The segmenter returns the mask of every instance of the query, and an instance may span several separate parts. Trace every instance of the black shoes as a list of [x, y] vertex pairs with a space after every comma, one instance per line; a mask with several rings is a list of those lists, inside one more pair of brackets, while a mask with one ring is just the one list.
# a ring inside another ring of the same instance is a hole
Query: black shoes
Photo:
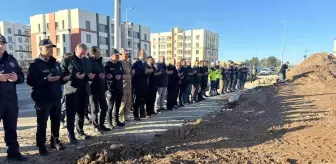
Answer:
[[28, 159], [26, 157], [22, 156], [23, 155], [19, 152], [15, 152], [11, 153], [8, 153], [7, 158], [7, 160], [11, 161], [22, 162], [26, 161]]
[[70, 138], [69, 139], [69, 143], [75, 145], [79, 144], [78, 143], [78, 142], [77, 138], [73, 137], [72, 137]]
[[57, 139], [58, 140], [56, 140], [53, 142], [51, 142], [50, 147], [53, 149], [60, 150], [64, 150], [65, 148], [63, 144]]
[[45, 146], [41, 146], [40, 148], [39, 146], [39, 154], [42, 156], [47, 156], [48, 154], [48, 152]]
[[97, 127], [95, 129], [94, 127], [94, 132], [98, 135], [102, 135], [103, 134], [103, 130]]
[[111, 128], [107, 128], [105, 125], [101, 125], [100, 128], [101, 130], [106, 131], [111, 131]]
[[120, 127], [124, 127], [125, 125], [125, 124], [119, 121], [118, 121], [114, 123], [113, 124], [114, 128], [116, 126]]
[[134, 120], [137, 121], [141, 121], [141, 118], [139, 117], [135, 117]]

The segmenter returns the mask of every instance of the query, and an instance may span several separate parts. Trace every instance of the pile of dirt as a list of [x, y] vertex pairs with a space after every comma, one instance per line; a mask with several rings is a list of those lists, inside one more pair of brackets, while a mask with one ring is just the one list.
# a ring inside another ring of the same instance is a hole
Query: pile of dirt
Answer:
[[303, 84], [307, 85], [311, 84], [318, 85], [327, 85], [336, 86], [336, 78], [335, 80], [336, 72], [336, 68], [335, 64], [336, 62], [336, 58], [328, 53], [317, 53], [308, 58], [299, 65], [293, 69], [288, 72], [288, 77], [290, 81], [295, 83], [298, 84]]

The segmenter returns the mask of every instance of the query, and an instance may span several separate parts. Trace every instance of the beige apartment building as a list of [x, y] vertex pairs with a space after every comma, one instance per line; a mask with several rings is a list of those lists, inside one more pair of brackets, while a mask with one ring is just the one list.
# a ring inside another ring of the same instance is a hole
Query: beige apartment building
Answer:
[[7, 41], [7, 52], [12, 55], [16, 58], [21, 67], [27, 67], [29, 64], [29, 62], [32, 58], [31, 46], [30, 35], [30, 26], [28, 25], [12, 22], [10, 22], [0, 21], [0, 34], [4, 35]]
[[[114, 25], [114, 21], [108, 16], [76, 8], [77, 9], [67, 9], [45, 14], [34, 15], [30, 17], [31, 33], [31, 41], [33, 58], [39, 54], [38, 44], [41, 39], [49, 38], [58, 47], [54, 49], [54, 56], [59, 59], [66, 53], [70, 53], [74, 51], [76, 44], [83, 43], [89, 47], [93, 46], [97, 46], [100, 48], [102, 56], [104, 56], [104, 60], [109, 60], [111, 49], [114, 48]], [[127, 48], [130, 52], [133, 57], [140, 49], [145, 49], [148, 55], [150, 52], [150, 28], [134, 23], [128, 22], [127, 35], [126, 33], [125, 22], [122, 22], [119, 28], [120, 36], [121, 36], [120, 43], [121, 47]]]
[[167, 61], [173, 58], [178, 60], [183, 59], [191, 60], [192, 62], [196, 60], [206, 60], [210, 62], [210, 63], [218, 60], [218, 46], [219, 38], [218, 34], [204, 29], [188, 30], [184, 30], [180, 28], [172, 28], [170, 32], [155, 33], [151, 33], [151, 54], [157, 61], [160, 56], [165, 56]]

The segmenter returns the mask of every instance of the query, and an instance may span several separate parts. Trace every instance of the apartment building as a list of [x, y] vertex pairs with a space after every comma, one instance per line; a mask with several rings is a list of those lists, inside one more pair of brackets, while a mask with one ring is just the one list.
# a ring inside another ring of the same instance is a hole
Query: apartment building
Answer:
[[179, 28], [172, 28], [170, 32], [155, 33], [151, 33], [151, 55], [155, 57], [156, 60], [158, 60], [159, 56], [165, 55], [167, 61], [173, 58], [179, 60], [183, 58], [189, 60], [193, 61], [198, 60], [206, 60], [210, 62], [218, 61], [218, 43], [219, 39], [218, 34], [204, 29], [186, 30]]
[[15, 57], [20, 65], [23, 66], [30, 64], [25, 61], [30, 60], [31, 60], [32, 56], [30, 40], [30, 26], [28, 25], [11, 22], [7, 22], [1, 21], [0, 24], [0, 34], [4, 35], [7, 40], [7, 52]]
[[[35, 15], [30, 17], [31, 30], [32, 52], [34, 58], [39, 54], [38, 44], [41, 39], [48, 38], [58, 47], [54, 49], [54, 56], [59, 59], [66, 53], [70, 53], [74, 51], [77, 44], [82, 43], [86, 44], [88, 47], [95, 46], [99, 46], [101, 54], [104, 58], [104, 60], [109, 60], [111, 49], [114, 48], [114, 32], [115, 24], [111, 17], [77, 8], [75, 9], [66, 9], [51, 13]], [[121, 47], [126, 48], [130, 51], [131, 56], [133, 56], [141, 49], [145, 49], [148, 54], [150, 53], [150, 28], [134, 23], [128, 22], [126, 31], [126, 23], [122, 22], [119, 28], [120, 36]]]

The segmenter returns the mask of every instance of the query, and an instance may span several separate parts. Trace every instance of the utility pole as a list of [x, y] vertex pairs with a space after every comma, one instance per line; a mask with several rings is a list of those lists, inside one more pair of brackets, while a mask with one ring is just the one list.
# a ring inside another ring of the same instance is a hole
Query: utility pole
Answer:
[[285, 48], [285, 43], [286, 31], [287, 21], [285, 20], [281, 20], [279, 21], [284, 22], [284, 30], [283, 34], [282, 49], [282, 56], [281, 65], [283, 65], [283, 60]]
[[115, 23], [114, 34], [114, 48], [118, 50], [120, 49], [120, 38], [121, 40], [120, 35], [120, 10], [121, 0], [114, 0], [114, 19]]

